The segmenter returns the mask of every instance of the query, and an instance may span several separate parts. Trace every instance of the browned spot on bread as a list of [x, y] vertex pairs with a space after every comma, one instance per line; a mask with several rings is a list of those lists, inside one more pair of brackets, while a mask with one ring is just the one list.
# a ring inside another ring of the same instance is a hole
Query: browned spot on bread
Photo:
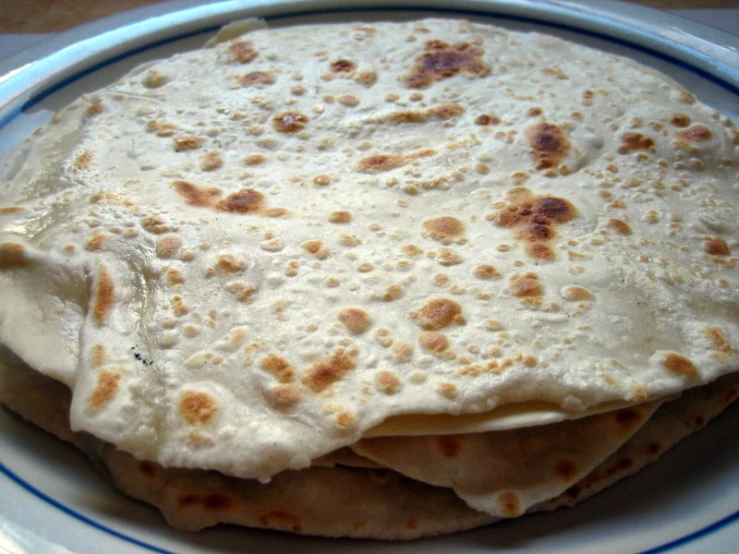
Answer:
[[499, 226], [509, 228], [513, 231], [515, 237], [526, 241], [528, 254], [537, 259], [550, 259], [555, 256], [546, 243], [555, 239], [557, 235], [556, 231], [558, 226], [571, 220], [577, 215], [577, 209], [567, 200], [562, 198], [550, 196], [533, 196], [528, 189], [518, 186], [507, 193], [511, 202], [486, 218]]
[[329, 222], [339, 224], [349, 223], [352, 219], [351, 213], [347, 211], [334, 211], [329, 216]]
[[341, 379], [348, 372], [355, 367], [355, 352], [347, 352], [343, 349], [337, 349], [335, 352], [326, 358], [317, 361], [311, 365], [306, 372], [302, 380], [303, 384], [315, 392], [320, 392]]
[[330, 250], [323, 245], [322, 241], [316, 240], [310, 240], [303, 243], [302, 244], [303, 249], [311, 254], [313, 254], [317, 259], [322, 260], [326, 259], [330, 254]]
[[217, 188], [202, 188], [188, 181], [180, 180], [172, 182], [172, 186], [175, 190], [185, 201], [188, 205], [199, 207], [211, 207], [215, 201], [223, 192]]
[[542, 301], [543, 289], [538, 277], [535, 273], [530, 272], [525, 274], [511, 277], [509, 284], [509, 289], [513, 295], [519, 298], [526, 304], [535, 305], [541, 304]]
[[273, 118], [273, 125], [279, 132], [286, 133], [295, 133], [305, 128], [309, 120], [309, 118], [303, 113], [296, 111], [286, 111], [278, 114]]
[[465, 111], [464, 107], [459, 104], [445, 104], [429, 108], [427, 112], [430, 116], [439, 118], [444, 119], [450, 119], [454, 117], [458, 117], [460, 115]]
[[360, 160], [358, 166], [359, 170], [365, 172], [377, 172], [388, 171], [404, 165], [416, 159], [430, 156], [435, 154], [435, 150], [427, 149], [406, 154], [380, 154], [367, 157]]
[[710, 140], [712, 133], [710, 129], [702, 125], [695, 125], [676, 133], [676, 135], [679, 139], [690, 142], [704, 142]]
[[425, 329], [430, 330], [437, 330], [448, 326], [454, 323], [462, 325], [465, 321], [461, 306], [456, 302], [450, 299], [442, 298], [430, 300], [420, 309], [416, 315], [420, 325]]
[[426, 42], [424, 48], [425, 52], [416, 59], [414, 66], [410, 72], [404, 76], [405, 83], [411, 88], [425, 88], [437, 81], [455, 76], [460, 73], [465, 73], [471, 75], [484, 75], [488, 73], [489, 68], [482, 58], [485, 50], [469, 43], [462, 42], [451, 45], [441, 40], [431, 40]]
[[226, 273], [237, 273], [243, 271], [246, 266], [245, 262], [231, 254], [221, 254], [217, 260], [216, 265], [219, 270]]
[[447, 267], [460, 264], [464, 261], [463, 257], [454, 251], [448, 248], [441, 248], [436, 258], [436, 262], [443, 266]]
[[718, 327], [708, 327], [703, 331], [706, 337], [714, 348], [719, 351], [728, 354], [732, 353], [733, 349], [723, 332]]
[[89, 401], [90, 406], [93, 408], [98, 408], [112, 399], [115, 395], [117, 391], [119, 382], [121, 378], [121, 374], [117, 372], [105, 371], [101, 371], [97, 377], [97, 382]]
[[92, 161], [92, 153], [88, 150], [84, 150], [75, 158], [74, 165], [75, 170], [84, 170], [89, 169]]
[[112, 235], [108, 233], [96, 232], [85, 244], [85, 249], [92, 252], [101, 250], [103, 246], [108, 240], [112, 238]]
[[662, 359], [662, 365], [670, 371], [677, 374], [687, 376], [697, 376], [697, 369], [690, 359], [676, 353], [669, 353]]
[[180, 412], [183, 418], [191, 425], [202, 424], [208, 423], [215, 415], [217, 411], [217, 405], [215, 399], [208, 393], [197, 391], [186, 391], [181, 395], [180, 408]]
[[219, 210], [230, 213], [245, 214], [250, 214], [260, 212], [264, 206], [264, 195], [260, 192], [250, 188], [248, 189], [243, 189], [238, 192], [230, 194], [224, 199], [218, 202], [215, 207]]
[[339, 321], [353, 334], [360, 334], [365, 332], [372, 323], [372, 320], [368, 314], [363, 310], [359, 308], [346, 308], [341, 311], [338, 316]]
[[444, 457], [452, 458], [457, 457], [462, 448], [462, 444], [459, 438], [454, 435], [441, 435], [437, 437], [436, 444], [439, 450]]
[[726, 256], [731, 254], [731, 251], [728, 245], [724, 239], [719, 237], [713, 237], [705, 240], [703, 246], [704, 250], [707, 254], [719, 256]]
[[106, 110], [105, 106], [100, 102], [96, 102], [87, 107], [86, 111], [87, 115], [92, 116], [98, 115], [102, 113]]
[[241, 76], [238, 81], [241, 86], [248, 87], [261, 87], [270, 85], [276, 82], [275, 76], [272, 73], [260, 71], [256, 71]]
[[10, 206], [12, 207], [0, 207], [0, 215], [6, 215], [13, 214], [22, 213], [26, 211], [26, 209], [22, 207]]
[[608, 220], [608, 226], [615, 231], [620, 234], [625, 235], [632, 235], [632, 230], [630, 226], [622, 220], [613, 218]]
[[155, 463], [148, 461], [138, 461], [138, 467], [141, 473], [148, 477], [155, 477], [157, 473], [157, 466]]
[[629, 430], [641, 422], [642, 418], [642, 414], [636, 410], [627, 408], [619, 410], [615, 413], [615, 420], [619, 428], [625, 431]]
[[241, 63], [248, 63], [257, 57], [258, 53], [251, 41], [237, 40], [233, 40], [229, 45], [228, 49], [232, 60]]
[[177, 152], [189, 151], [194, 150], [200, 148], [205, 139], [201, 137], [190, 135], [186, 136], [178, 136], [173, 139], [174, 143], [174, 150]]
[[579, 286], [570, 286], [563, 289], [560, 295], [567, 300], [572, 301], [582, 301], [589, 300], [593, 298], [593, 294], [587, 289], [583, 287]]
[[155, 216], [146, 216], [141, 219], [141, 224], [144, 229], [151, 233], [156, 234], [161, 234], [166, 232], [170, 230], [170, 228], [162, 218]]
[[442, 333], [430, 331], [424, 331], [419, 336], [418, 340], [421, 347], [430, 352], [439, 353], [446, 351], [449, 347], [448, 339]]
[[356, 64], [354, 61], [345, 59], [340, 59], [330, 63], [331, 70], [335, 73], [349, 73], [353, 72], [356, 68]]
[[271, 389], [271, 398], [275, 405], [279, 407], [289, 407], [299, 402], [300, 398], [300, 390], [297, 386], [288, 384], [282, 384], [276, 386]]
[[651, 137], [643, 135], [644, 134], [629, 131], [621, 135], [621, 144], [617, 150], [619, 154], [627, 154], [634, 151], [648, 151], [653, 150], [655, 142]]
[[458, 218], [448, 216], [441, 217], [425, 221], [423, 226], [429, 236], [437, 240], [456, 238], [464, 233], [464, 225]]
[[670, 117], [670, 123], [675, 126], [680, 127], [687, 127], [691, 122], [690, 116], [680, 113], [673, 113]]
[[192, 494], [181, 496], [176, 500], [180, 507], [201, 506], [207, 510], [214, 511], [218, 511], [227, 510], [233, 507], [234, 503], [232, 499], [226, 495], [221, 493], [212, 493], [205, 495], [200, 495]]
[[261, 368], [268, 371], [274, 375], [280, 383], [287, 383], [293, 380], [295, 376], [295, 373], [292, 367], [287, 360], [277, 355], [269, 355], [261, 360]]
[[566, 482], [570, 482], [576, 477], [577, 473], [577, 467], [572, 461], [568, 460], [564, 460], [555, 465], [555, 473], [562, 481]]
[[181, 272], [175, 268], [169, 268], [167, 271], [167, 281], [170, 285], [174, 286], [175, 285], [184, 283], [185, 279]]
[[475, 118], [474, 123], [477, 125], [483, 126], [492, 125], [496, 125], [501, 123], [501, 119], [497, 115], [481, 114]]
[[259, 523], [265, 526], [276, 527], [295, 532], [299, 532], [301, 529], [301, 518], [297, 515], [282, 511], [272, 511], [259, 518]]
[[28, 266], [29, 262], [26, 256], [26, 249], [22, 244], [13, 242], [4, 242], [0, 244], [0, 269], [5, 269]]
[[104, 345], [98, 344], [92, 347], [90, 351], [90, 360], [91, 366], [95, 369], [99, 369], [104, 365], [106, 358], [105, 349]]
[[182, 239], [180, 235], [172, 234], [168, 234], [160, 237], [156, 244], [156, 253], [159, 258], [166, 259], [170, 259], [176, 257], [179, 252], [182, 245]]
[[213, 151], [208, 151], [201, 157], [200, 164], [200, 168], [204, 171], [213, 171], [222, 167], [223, 163], [222, 157], [219, 152]]
[[536, 163], [536, 169], [545, 169], [555, 167], [561, 163], [568, 153], [570, 149], [570, 143], [563, 131], [555, 124], [541, 122], [527, 129], [526, 136], [531, 149], [530, 152]]
[[93, 317], [98, 326], [103, 326], [106, 324], [114, 303], [115, 297], [115, 285], [107, 269], [101, 265], [98, 271], [98, 277], [93, 306]]
[[505, 517], [517, 517], [523, 513], [519, 497], [513, 492], [505, 492], [498, 495], [497, 501], [499, 512]]
[[393, 394], [399, 390], [401, 386], [401, 383], [397, 376], [392, 372], [387, 370], [381, 370], [376, 375], [376, 385], [377, 389], [384, 393], [389, 395]]
[[486, 280], [501, 276], [500, 272], [492, 265], [483, 264], [478, 266], [474, 269], [474, 274], [477, 278]]

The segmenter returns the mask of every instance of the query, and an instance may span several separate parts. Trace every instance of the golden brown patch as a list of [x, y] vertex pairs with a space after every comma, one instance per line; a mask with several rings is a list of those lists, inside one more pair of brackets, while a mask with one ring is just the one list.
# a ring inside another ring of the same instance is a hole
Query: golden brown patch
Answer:
[[250, 41], [235, 40], [230, 43], [228, 49], [232, 60], [243, 64], [251, 61], [257, 57], [258, 53], [254, 46], [254, 44]]
[[570, 150], [570, 142], [562, 131], [557, 125], [542, 122], [531, 127], [526, 130], [526, 135], [530, 148], [530, 152], [536, 163], [536, 169], [540, 170], [558, 166], [566, 156]]
[[255, 71], [241, 76], [238, 80], [239, 84], [244, 87], [262, 87], [274, 84], [277, 81], [272, 73], [259, 71]]
[[276, 130], [283, 133], [295, 133], [305, 128], [309, 120], [307, 116], [297, 111], [287, 111], [277, 114], [273, 119], [273, 124]]
[[712, 136], [711, 130], [702, 125], [695, 125], [676, 133], [678, 139], [690, 142], [704, 142], [710, 140]]
[[185, 279], [181, 272], [175, 268], [169, 268], [167, 272], [167, 282], [172, 286], [184, 283]]
[[421, 347], [428, 351], [435, 353], [440, 353], [448, 350], [449, 346], [448, 340], [443, 333], [428, 331], [424, 331], [419, 336], [418, 340]]
[[104, 326], [107, 322], [109, 316], [112, 310], [115, 298], [115, 288], [114, 283], [109, 273], [105, 267], [101, 265], [98, 272], [98, 277], [93, 307], [93, 317], [98, 326]]
[[201, 137], [189, 135], [190, 136], [178, 136], [173, 139], [174, 143], [174, 149], [176, 152], [191, 151], [200, 148], [205, 139]]
[[215, 151], [208, 151], [201, 157], [200, 164], [200, 168], [204, 171], [213, 171], [222, 167], [223, 163], [222, 157], [219, 152]]
[[709, 327], [704, 330], [705, 337], [711, 342], [713, 347], [717, 350], [728, 354], [733, 352], [733, 348], [729, 343], [724, 334], [718, 327]]
[[404, 165], [416, 159], [430, 156], [435, 154], [435, 150], [428, 149], [405, 154], [380, 154], [367, 157], [360, 160], [358, 166], [359, 170], [365, 172], [379, 172], [388, 171]]
[[450, 119], [458, 116], [464, 113], [465, 110], [463, 106], [456, 104], [445, 104], [431, 107], [426, 111], [430, 116], [442, 119]]
[[501, 123], [501, 119], [497, 115], [481, 114], [475, 118], [474, 123], [477, 125], [483, 126], [492, 125], [496, 125]]
[[677, 374], [687, 376], [693, 377], [698, 375], [697, 369], [690, 359], [675, 353], [669, 353], [662, 359], [662, 365], [670, 371]]
[[452, 435], [439, 435], [436, 440], [436, 445], [442, 456], [449, 458], [453, 458], [457, 457], [462, 447], [462, 443], [459, 437]]
[[381, 370], [376, 375], [376, 388], [382, 392], [389, 395], [395, 394], [401, 387], [401, 383], [395, 373], [385, 370]]
[[89, 401], [90, 406], [95, 409], [110, 401], [115, 395], [117, 391], [119, 382], [121, 378], [121, 373], [106, 371], [101, 371], [97, 377], [97, 383]]
[[261, 360], [261, 368], [273, 374], [280, 383], [290, 383], [295, 377], [295, 373], [292, 367], [287, 360], [277, 355], [269, 355]]
[[462, 325], [466, 323], [463, 315], [461, 306], [456, 302], [452, 300], [444, 298], [429, 300], [419, 311], [416, 315], [416, 317], [423, 328], [429, 330], [437, 330], [448, 326], [454, 323]]
[[618, 233], [624, 235], [631, 235], [632, 231], [631, 227], [623, 221], [618, 219], [609, 219], [608, 224], [609, 227]]
[[690, 117], [684, 114], [680, 113], [673, 113], [670, 117], [670, 123], [675, 126], [680, 127], [686, 127], [690, 125], [691, 121]]
[[474, 270], [474, 276], [480, 279], [486, 280], [501, 276], [500, 272], [492, 265], [483, 264], [478, 266]]
[[425, 88], [438, 81], [452, 77], [460, 73], [482, 76], [488, 73], [489, 68], [482, 58], [484, 50], [477, 46], [462, 42], [451, 45], [441, 40], [430, 40], [425, 43], [424, 48], [425, 52], [417, 58], [411, 72], [404, 76], [405, 83], [412, 88]]
[[97, 232], [85, 243], [85, 249], [92, 252], [101, 250], [103, 246], [108, 240], [112, 238], [112, 234]]
[[464, 261], [463, 257], [454, 251], [448, 248], [441, 248], [436, 258], [436, 262], [443, 266], [447, 267], [460, 264]]
[[313, 254], [317, 259], [322, 260], [326, 259], [330, 254], [330, 250], [324, 246], [322, 242], [318, 240], [311, 240], [303, 243], [302, 244], [303, 249], [311, 254]]
[[180, 412], [183, 418], [191, 425], [202, 424], [208, 423], [215, 415], [217, 411], [217, 405], [215, 399], [207, 393], [196, 391], [187, 391], [182, 394], [180, 402]]
[[464, 233], [464, 225], [459, 219], [449, 216], [445, 216], [429, 220], [428, 220], [423, 223], [423, 227], [431, 238], [438, 240], [450, 239], [458, 237]]
[[338, 316], [339, 321], [353, 334], [362, 334], [369, 328], [372, 323], [372, 320], [368, 314], [363, 310], [359, 308], [346, 308], [341, 311]]
[[22, 207], [10, 206], [12, 207], [0, 207], [0, 215], [6, 215], [13, 214], [22, 213], [26, 211], [26, 209]]
[[352, 216], [350, 212], [346, 211], [335, 211], [330, 214], [328, 220], [332, 223], [341, 224], [348, 223], [352, 220]]
[[522, 515], [523, 511], [521, 507], [520, 499], [518, 497], [514, 492], [505, 492], [498, 495], [497, 500], [499, 512], [505, 517], [517, 517]]
[[265, 203], [263, 194], [253, 189], [243, 189], [238, 192], [230, 194], [224, 199], [220, 201], [216, 204], [216, 209], [229, 213], [248, 214], [256, 213], [262, 211]]
[[576, 477], [577, 473], [577, 468], [575, 464], [571, 461], [567, 460], [563, 460], [555, 466], [555, 473], [562, 481], [566, 482], [570, 482]]
[[89, 169], [92, 161], [92, 153], [88, 150], [84, 150], [75, 158], [74, 165], [75, 170], [84, 170]]
[[497, 225], [511, 229], [515, 237], [527, 242], [527, 254], [536, 259], [550, 259], [554, 257], [554, 253], [550, 250], [547, 243], [556, 239], [558, 226], [571, 220], [577, 215], [577, 210], [567, 199], [551, 196], [533, 196], [528, 188], [518, 187], [508, 191], [508, 196], [511, 202], [498, 211], [486, 217]]
[[171, 259], [177, 256], [182, 246], [182, 239], [180, 235], [172, 234], [161, 236], [156, 244], [156, 253], [159, 258], [166, 259]]
[[247, 155], [243, 159], [243, 163], [250, 166], [257, 165], [261, 164], [265, 162], [266, 158], [263, 154], [259, 153], [255, 153]]
[[640, 133], [630, 131], [621, 135], [621, 144], [617, 150], [618, 154], [627, 154], [634, 151], [653, 151], [655, 143], [653, 139]]
[[273, 511], [264, 515], [259, 518], [259, 523], [265, 526], [275, 527], [296, 532], [301, 531], [301, 518], [297, 515], [282, 511]]
[[297, 404], [300, 400], [300, 390], [296, 385], [282, 384], [276, 386], [271, 389], [271, 399], [274, 404], [280, 407], [288, 407]]
[[11, 242], [0, 243], [0, 269], [6, 269], [26, 266], [30, 263], [26, 255], [26, 250], [23, 244]]
[[91, 366], [95, 369], [100, 369], [104, 364], [106, 360], [106, 356], [105, 349], [104, 345], [98, 344], [92, 347], [90, 351], [90, 360]]
[[356, 68], [356, 63], [353, 61], [344, 59], [340, 59], [335, 61], [330, 64], [331, 71], [335, 73], [349, 73], [353, 72]]
[[141, 224], [144, 229], [151, 233], [156, 234], [161, 234], [166, 232], [170, 230], [170, 228], [162, 218], [155, 216], [147, 216], [141, 219]]
[[532, 305], [537, 305], [542, 303], [543, 288], [537, 275], [533, 271], [525, 274], [514, 276], [510, 279], [509, 288], [510, 292], [515, 296], [519, 298], [525, 303]]
[[347, 352], [342, 349], [337, 349], [335, 352], [326, 358], [317, 361], [311, 365], [306, 372], [302, 380], [303, 384], [315, 392], [321, 392], [334, 383], [339, 381], [347, 373], [355, 367], [355, 352]]
[[565, 299], [571, 301], [582, 301], [589, 300], [593, 298], [593, 294], [587, 289], [583, 287], [579, 286], [571, 286], [564, 288], [561, 292], [561, 296]]
[[724, 239], [719, 237], [713, 237], [705, 240], [703, 247], [705, 252], [710, 255], [723, 256], [727, 256], [731, 254], [731, 251], [728, 245]]
[[202, 188], [188, 181], [178, 180], [172, 183], [172, 186], [175, 190], [185, 201], [188, 205], [199, 207], [211, 207], [216, 199], [223, 193], [219, 188]]

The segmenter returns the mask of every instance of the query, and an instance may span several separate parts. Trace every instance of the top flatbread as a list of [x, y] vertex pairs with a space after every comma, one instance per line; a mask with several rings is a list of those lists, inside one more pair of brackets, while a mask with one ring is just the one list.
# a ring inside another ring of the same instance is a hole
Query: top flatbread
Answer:
[[[0, 341], [33, 367], [73, 388], [72, 424], [137, 456], [170, 466], [212, 468], [233, 475], [265, 479], [372, 434], [397, 434], [406, 417], [442, 413], [454, 432], [454, 415], [486, 414], [471, 425], [477, 431], [552, 422], [658, 398], [713, 380], [739, 367], [739, 303], [736, 133], [730, 121], [669, 81], [629, 61], [539, 34], [522, 34], [464, 22], [430, 20], [410, 23], [348, 24], [263, 31], [136, 70], [108, 88], [65, 108], [34, 140], [24, 166], [11, 176], [0, 197]], [[500, 406], [517, 414], [514, 420], [496, 415]], [[430, 433], [422, 417], [415, 431]]]

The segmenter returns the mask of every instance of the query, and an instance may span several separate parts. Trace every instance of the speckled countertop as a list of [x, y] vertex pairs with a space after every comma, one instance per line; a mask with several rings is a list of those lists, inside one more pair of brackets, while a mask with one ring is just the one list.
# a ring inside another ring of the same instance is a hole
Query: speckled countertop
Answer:
[[[50, 33], [63, 31], [76, 25], [134, 8], [156, 3], [166, 2], [169, 0], [2, 0], [0, 14], [0, 33], [26, 34], [31, 33]], [[680, 10], [695, 10], [739, 8], [739, 0], [630, 0], [636, 3], [661, 9]]]

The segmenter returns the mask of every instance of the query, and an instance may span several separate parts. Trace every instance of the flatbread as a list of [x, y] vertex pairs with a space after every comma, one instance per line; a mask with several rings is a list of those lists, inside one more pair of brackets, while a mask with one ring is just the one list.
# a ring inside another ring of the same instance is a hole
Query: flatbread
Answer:
[[0, 192], [0, 341], [36, 369], [73, 389], [72, 426], [164, 466], [216, 469], [235, 476], [265, 479], [352, 444], [363, 436], [406, 433], [410, 417], [416, 434], [433, 434], [440, 418], [447, 432], [469, 432], [544, 424], [658, 399], [716, 379], [739, 368], [739, 304], [736, 134], [732, 122], [668, 80], [621, 58], [536, 33], [523, 34], [461, 21], [431, 20], [417, 22], [325, 25], [264, 30], [138, 69], [107, 88], [73, 103], [35, 136], [25, 162]]
[[[431, 486], [408, 478], [388, 469], [357, 469], [336, 465], [332, 468], [312, 468], [283, 472], [266, 484], [254, 480], [238, 479], [211, 471], [164, 468], [157, 464], [140, 460], [85, 433], [72, 433], [67, 418], [60, 416], [69, 412], [71, 396], [67, 387], [25, 366], [15, 358], [0, 364], [0, 402], [30, 421], [82, 450], [99, 470], [123, 493], [152, 505], [160, 510], [170, 525], [180, 530], [194, 531], [221, 523], [227, 523], [313, 535], [385, 539], [410, 539], [474, 528], [496, 521], [498, 517], [471, 509], [448, 488]], [[679, 441], [703, 426], [735, 400], [739, 391], [739, 376], [732, 375], [715, 383], [691, 390], [677, 400], [664, 404], [626, 444], [586, 477], [555, 498], [529, 508], [529, 512], [545, 511], [576, 504], [655, 461]]]
[[356, 453], [402, 474], [432, 485], [451, 488], [473, 508], [501, 517], [516, 517], [527, 511], [530, 507], [559, 495], [587, 475], [633, 436], [661, 405], [662, 400], [576, 420], [512, 430], [458, 435], [429, 435], [421, 437], [392, 437], [363, 439], [351, 446]]

